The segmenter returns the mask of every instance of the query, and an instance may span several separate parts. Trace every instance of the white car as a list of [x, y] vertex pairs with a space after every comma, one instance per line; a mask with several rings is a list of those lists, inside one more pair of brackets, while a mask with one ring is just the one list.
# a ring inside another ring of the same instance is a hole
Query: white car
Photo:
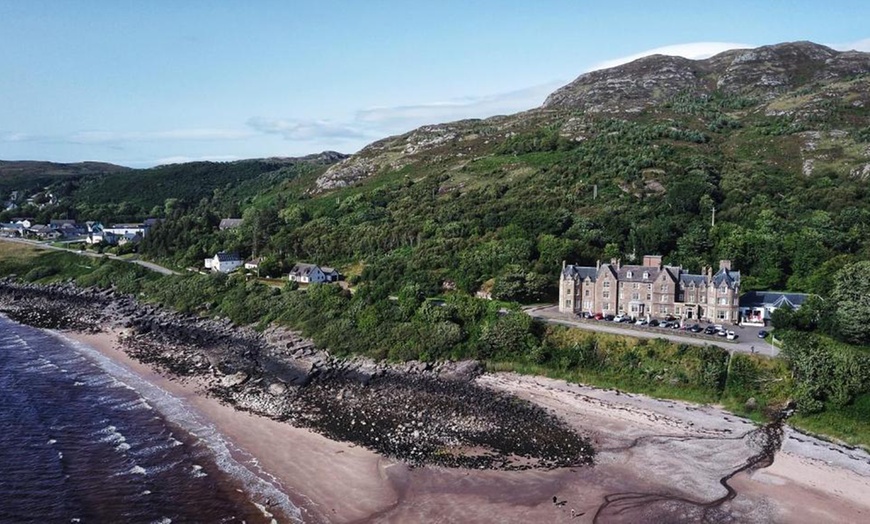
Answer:
[[727, 331], [726, 338], [728, 340], [734, 340], [738, 337], [736, 333], [733, 331], [729, 331], [731, 330]]
[[613, 322], [619, 323], [624, 322], [629, 319], [628, 318], [627, 316], [623, 314], [619, 314], [614, 318]]

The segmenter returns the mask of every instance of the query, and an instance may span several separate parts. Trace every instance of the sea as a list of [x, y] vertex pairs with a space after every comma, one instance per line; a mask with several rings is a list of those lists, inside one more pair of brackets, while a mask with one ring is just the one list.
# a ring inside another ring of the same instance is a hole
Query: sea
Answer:
[[302, 522], [303, 516], [279, 484], [262, 469], [257, 461], [223, 437], [214, 426], [176, 397], [146, 381], [95, 350], [56, 333], [20, 325], [0, 315], [0, 523], [160, 523]]

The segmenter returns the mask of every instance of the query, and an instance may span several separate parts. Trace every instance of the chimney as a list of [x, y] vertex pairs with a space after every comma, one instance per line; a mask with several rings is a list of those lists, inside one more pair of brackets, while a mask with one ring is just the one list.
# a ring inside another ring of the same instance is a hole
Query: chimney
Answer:
[[566, 262], [564, 259], [562, 262], [562, 270], [564, 271], [566, 267]]
[[719, 270], [723, 269], [729, 271], [731, 270], [731, 260], [725, 259], [721, 259], [719, 265]]
[[621, 259], [616, 258], [612, 258], [610, 262], [610, 264], [616, 267], [616, 270], [619, 270], [621, 265]]
[[601, 264], [600, 260], [601, 259], [597, 260], [596, 265], [596, 270], [600, 270], [600, 266]]
[[662, 266], [662, 255], [646, 255], [643, 257], [643, 261], [642, 265], [645, 267], [655, 267], [660, 269]]

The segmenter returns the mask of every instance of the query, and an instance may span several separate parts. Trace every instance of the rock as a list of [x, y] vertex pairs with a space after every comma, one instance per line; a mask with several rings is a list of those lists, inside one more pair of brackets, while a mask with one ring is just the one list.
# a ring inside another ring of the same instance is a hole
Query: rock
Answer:
[[280, 396], [286, 393], [287, 388], [284, 383], [278, 382], [274, 382], [268, 386], [268, 391], [270, 395], [276, 396]]
[[754, 397], [750, 397], [745, 403], [744, 407], [746, 411], [753, 411], [757, 409], [758, 407], [757, 399]]
[[231, 375], [224, 376], [221, 380], [221, 384], [225, 387], [233, 387], [238, 386], [244, 384], [248, 380], [249, 376], [246, 372], [240, 371]]

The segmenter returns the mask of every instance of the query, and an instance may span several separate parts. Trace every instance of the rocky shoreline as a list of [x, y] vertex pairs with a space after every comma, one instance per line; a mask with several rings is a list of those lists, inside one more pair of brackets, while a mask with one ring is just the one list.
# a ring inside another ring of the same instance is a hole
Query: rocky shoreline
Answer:
[[85, 289], [69, 284], [34, 285], [7, 278], [0, 280], [0, 311], [15, 321], [41, 328], [89, 332], [120, 330], [120, 346], [128, 355], [173, 377], [199, 381], [205, 392], [238, 409], [314, 430], [333, 440], [351, 442], [415, 466], [430, 465], [497, 470], [550, 469], [591, 464], [595, 453], [589, 441], [543, 408], [509, 394], [482, 387], [471, 382], [484, 371], [478, 362], [451, 362], [434, 365], [416, 362], [393, 365], [362, 358], [337, 359], [295, 332], [275, 327], [262, 333], [221, 321], [179, 314], [109, 290]]

